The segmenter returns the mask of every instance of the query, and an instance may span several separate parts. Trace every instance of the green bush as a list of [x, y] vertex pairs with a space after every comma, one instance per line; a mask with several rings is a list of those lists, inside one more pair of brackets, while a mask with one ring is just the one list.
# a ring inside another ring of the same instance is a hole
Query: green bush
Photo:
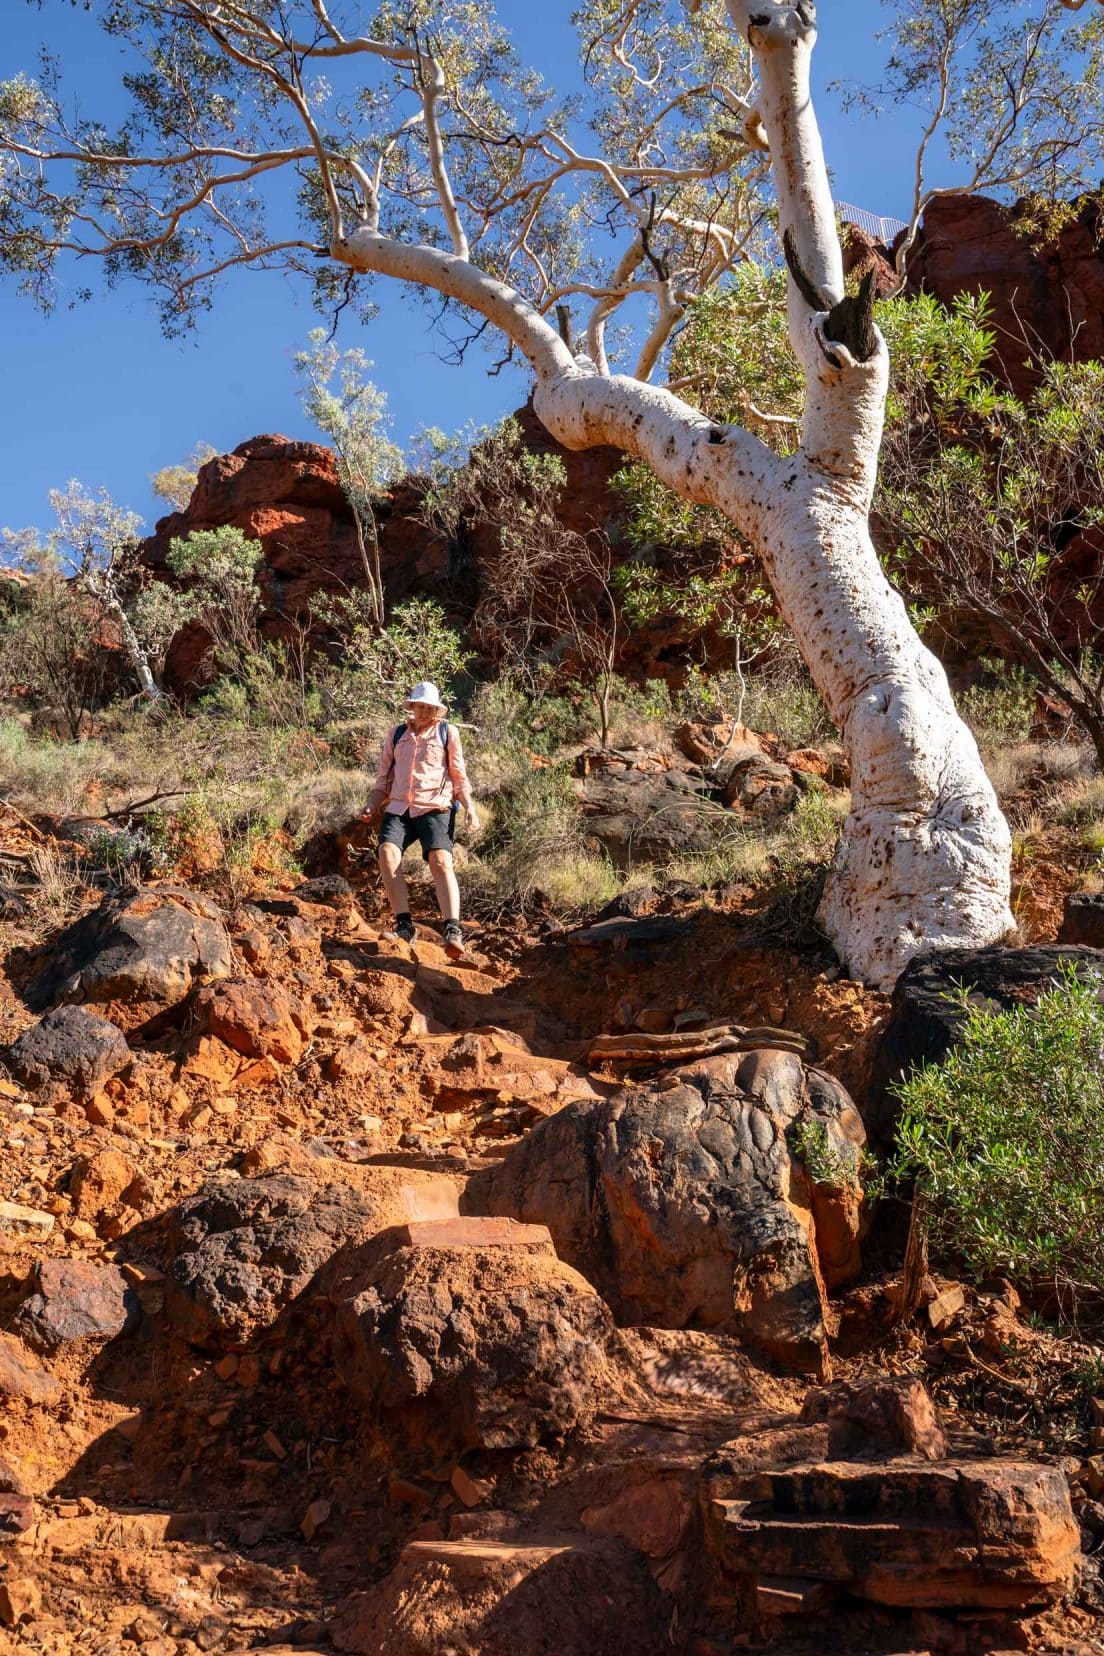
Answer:
[[1104, 1015], [1098, 982], [1081, 978], [1073, 967], [1035, 1005], [993, 1013], [972, 1008], [964, 990], [959, 997], [965, 1018], [961, 1042], [941, 1064], [915, 1072], [896, 1089], [903, 1109], [891, 1173], [915, 1180], [933, 1247], [981, 1274], [1002, 1274], [1028, 1287], [1052, 1285], [1066, 1313], [1082, 1295], [1104, 1295]]
[[1000, 682], [970, 686], [958, 699], [959, 710], [982, 749], [993, 749], [1028, 742], [1034, 717], [1036, 694], [1033, 682], [1021, 669], [1001, 668], [1002, 676]]

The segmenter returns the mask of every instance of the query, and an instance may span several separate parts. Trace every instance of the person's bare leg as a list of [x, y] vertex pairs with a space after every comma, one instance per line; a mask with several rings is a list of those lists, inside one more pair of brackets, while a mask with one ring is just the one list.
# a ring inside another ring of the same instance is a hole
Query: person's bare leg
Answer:
[[444, 850], [434, 850], [429, 853], [428, 861], [434, 884], [440, 913], [444, 922], [460, 920], [460, 899], [451, 852]]
[[379, 847], [378, 857], [385, 893], [395, 916], [410, 912], [409, 894], [406, 883], [401, 871], [402, 853], [396, 845], [388, 843]]

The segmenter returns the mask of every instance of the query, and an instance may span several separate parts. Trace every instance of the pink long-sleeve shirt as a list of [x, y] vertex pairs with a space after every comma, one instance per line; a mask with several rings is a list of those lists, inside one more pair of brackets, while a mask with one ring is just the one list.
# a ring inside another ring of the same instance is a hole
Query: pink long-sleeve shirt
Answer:
[[401, 814], [408, 811], [411, 817], [449, 808], [456, 801], [471, 811], [471, 794], [459, 731], [453, 725], [449, 726], [447, 754], [436, 722], [420, 735], [409, 721], [404, 732], [395, 741], [395, 730], [391, 731], [384, 744], [367, 810], [371, 812], [384, 802], [387, 813]]

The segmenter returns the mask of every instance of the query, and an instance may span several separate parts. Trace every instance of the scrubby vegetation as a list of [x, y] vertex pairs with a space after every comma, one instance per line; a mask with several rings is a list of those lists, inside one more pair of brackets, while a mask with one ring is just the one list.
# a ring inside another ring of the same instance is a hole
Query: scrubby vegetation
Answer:
[[982, 1276], [1005, 1275], [1029, 1290], [1050, 1289], [1063, 1313], [1104, 1310], [1104, 1181], [1104, 1009], [1099, 982], [1068, 969], [1059, 986], [1041, 995], [1036, 1006], [997, 1012], [977, 1009], [962, 995], [963, 1027], [960, 1045], [940, 1064], [916, 1072], [899, 1089], [902, 1111], [894, 1167], [897, 1176], [914, 1180], [933, 1246], [942, 1260]]

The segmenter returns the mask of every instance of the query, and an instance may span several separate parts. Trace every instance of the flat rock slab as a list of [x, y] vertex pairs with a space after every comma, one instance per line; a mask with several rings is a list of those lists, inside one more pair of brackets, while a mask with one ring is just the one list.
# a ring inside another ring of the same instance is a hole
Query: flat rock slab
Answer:
[[11, 1072], [24, 1086], [34, 1089], [52, 1082], [62, 1083], [80, 1097], [91, 1095], [130, 1063], [131, 1053], [124, 1035], [110, 1020], [83, 1007], [63, 1006], [49, 1011], [40, 1021], [22, 1034], [6, 1053], [4, 1061]]
[[32, 1292], [20, 1307], [16, 1320], [16, 1328], [35, 1349], [50, 1353], [71, 1342], [84, 1341], [101, 1346], [136, 1325], [141, 1313], [137, 1295], [116, 1266], [77, 1259], [52, 1258], [41, 1261], [35, 1272]]
[[832, 1583], [854, 1597], [900, 1607], [1018, 1611], [1055, 1602], [1073, 1586], [1080, 1554], [1080, 1538], [1064, 1476], [1054, 1467], [1012, 1462], [894, 1462], [877, 1465], [839, 1461], [707, 1478], [703, 1492], [706, 1545], [729, 1576]]
[[18, 1238], [45, 1240], [52, 1232], [56, 1223], [53, 1215], [2, 1199], [0, 1203], [0, 1234]]
[[399, 1244], [416, 1248], [450, 1249], [516, 1247], [555, 1256], [551, 1234], [546, 1226], [537, 1224], [524, 1224], [508, 1218], [459, 1217], [411, 1223], [397, 1228], [396, 1237]]
[[692, 916], [657, 916], [648, 916], [610, 919], [576, 929], [566, 934], [565, 940], [571, 947], [593, 949], [612, 947], [652, 946], [674, 942], [693, 935], [697, 929], [697, 920]]
[[157, 886], [115, 894], [64, 930], [52, 948], [50, 962], [26, 988], [27, 1003], [37, 1009], [64, 1001], [136, 1003], [166, 1007], [176, 1005], [200, 982], [231, 976], [233, 969], [232, 945], [219, 908], [211, 899], [182, 887]]

